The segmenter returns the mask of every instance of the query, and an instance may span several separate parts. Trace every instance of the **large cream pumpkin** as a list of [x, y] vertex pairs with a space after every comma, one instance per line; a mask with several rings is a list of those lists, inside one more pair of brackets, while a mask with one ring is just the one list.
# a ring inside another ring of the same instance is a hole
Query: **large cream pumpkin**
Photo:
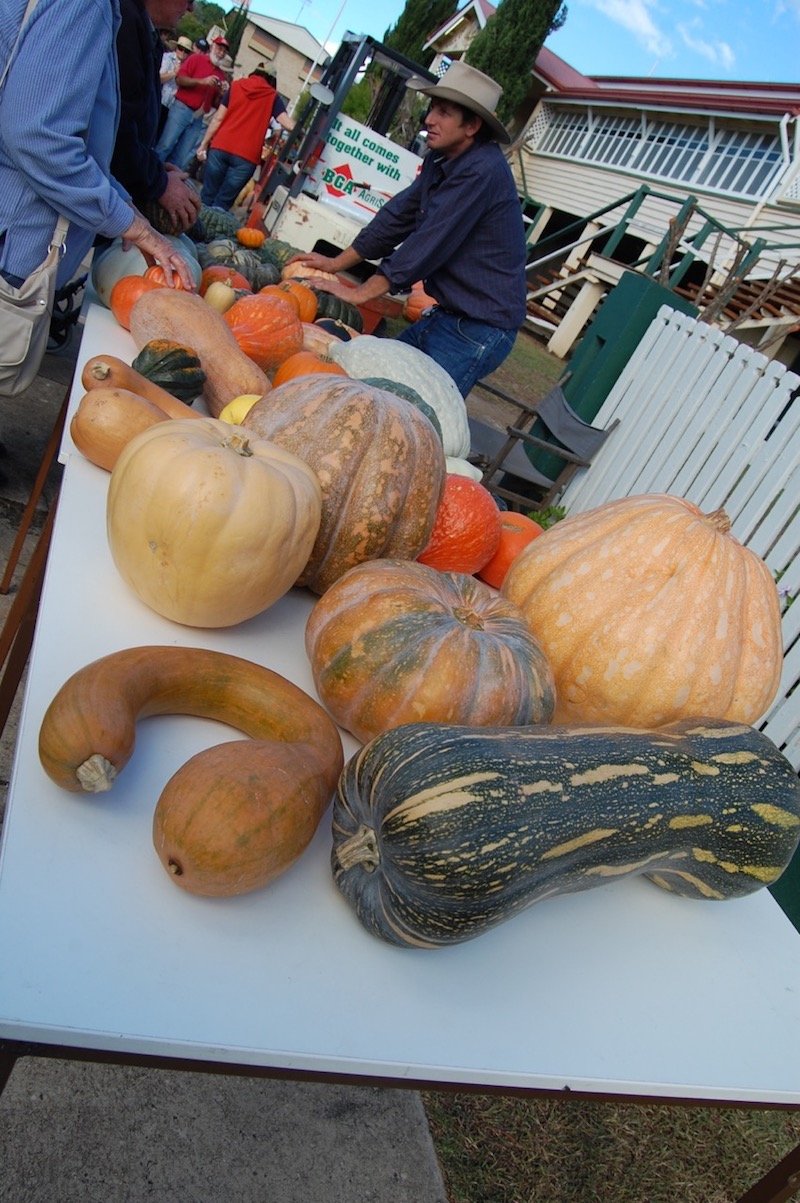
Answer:
[[294, 455], [240, 428], [211, 418], [162, 422], [135, 437], [125, 448], [112, 471], [107, 502], [107, 531], [112, 556], [121, 575], [142, 601], [163, 616], [191, 627], [231, 627], [265, 610], [288, 591], [303, 571], [317, 536], [321, 514], [321, 490], [313, 471]]
[[666, 495], [643, 495], [614, 501], [557, 524], [527, 547], [511, 565], [501, 591], [520, 607], [552, 666], [556, 681], [556, 723], [613, 723], [650, 728], [696, 715], [753, 723], [766, 711], [776, 694], [783, 662], [779, 603], [776, 584], [765, 562], [731, 536], [729, 520], [722, 510], [706, 516], [688, 500]]

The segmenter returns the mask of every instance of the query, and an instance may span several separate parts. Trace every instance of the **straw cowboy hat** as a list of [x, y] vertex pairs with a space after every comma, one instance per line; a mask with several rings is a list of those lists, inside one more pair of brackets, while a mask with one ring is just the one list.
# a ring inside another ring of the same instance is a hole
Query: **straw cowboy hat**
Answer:
[[494, 113], [503, 90], [493, 79], [467, 64], [457, 60], [452, 63], [440, 80], [433, 84], [416, 77], [408, 81], [409, 88], [439, 100], [451, 101], [463, 106], [481, 118], [500, 142], [509, 144], [512, 138]]
[[192, 41], [186, 36], [184, 35], [177, 38], [176, 47], [179, 47], [191, 53], [192, 51]]

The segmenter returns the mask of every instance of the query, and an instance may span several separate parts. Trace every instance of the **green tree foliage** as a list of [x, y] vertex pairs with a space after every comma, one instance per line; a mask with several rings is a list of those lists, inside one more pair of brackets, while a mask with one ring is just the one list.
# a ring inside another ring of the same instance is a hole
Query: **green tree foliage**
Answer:
[[241, 40], [248, 18], [248, 12], [245, 3], [241, 3], [239, 7], [230, 11], [225, 22], [226, 36], [229, 43], [229, 53], [232, 60], [236, 60]]
[[498, 116], [506, 123], [510, 123], [529, 91], [532, 68], [537, 54], [549, 34], [561, 27], [566, 19], [567, 11], [561, 0], [502, 0], [493, 16], [489, 18], [484, 29], [475, 37], [465, 56], [465, 61], [492, 78], [503, 87], [504, 92], [498, 107]]
[[423, 45], [435, 30], [454, 14], [458, 6], [458, 0], [406, 0], [405, 6], [397, 22], [385, 32], [383, 40], [384, 44], [402, 54], [413, 61], [427, 67], [434, 57], [434, 52], [430, 50], [423, 51]]
[[177, 32], [190, 38], [193, 42], [202, 37], [215, 25], [225, 28], [225, 10], [217, 4], [203, 2], [203, 0], [198, 0], [192, 12], [187, 12], [178, 23]]

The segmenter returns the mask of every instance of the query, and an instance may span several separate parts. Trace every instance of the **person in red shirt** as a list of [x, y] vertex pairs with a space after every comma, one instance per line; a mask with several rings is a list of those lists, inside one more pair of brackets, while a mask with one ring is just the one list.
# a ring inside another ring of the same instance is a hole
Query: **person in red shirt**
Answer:
[[177, 90], [161, 135], [155, 149], [160, 159], [186, 171], [190, 166], [203, 132], [203, 117], [217, 104], [227, 88], [227, 78], [221, 65], [228, 47], [227, 39], [218, 36], [211, 44], [207, 53], [193, 53], [185, 60], [177, 77]]
[[229, 209], [239, 193], [252, 176], [261, 159], [264, 142], [272, 119], [289, 131], [296, 124], [288, 115], [284, 104], [277, 92], [275, 76], [259, 65], [248, 77], [237, 80], [231, 86], [229, 96], [223, 98], [197, 149], [197, 159], [206, 162], [201, 197], [204, 205]]

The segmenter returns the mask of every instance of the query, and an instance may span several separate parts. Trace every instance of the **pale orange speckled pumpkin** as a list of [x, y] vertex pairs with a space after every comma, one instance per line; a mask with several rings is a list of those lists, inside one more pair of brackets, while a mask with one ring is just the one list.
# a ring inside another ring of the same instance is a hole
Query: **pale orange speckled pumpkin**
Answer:
[[599, 722], [650, 728], [696, 715], [753, 723], [765, 712], [776, 695], [782, 666], [781, 620], [776, 584], [766, 563], [734, 538], [724, 510], [707, 515], [689, 501], [669, 495], [649, 494], [616, 500], [558, 523], [523, 551], [510, 567], [501, 593], [521, 608], [555, 672], [557, 694], [556, 723]]
[[380, 559], [353, 567], [323, 595], [308, 618], [305, 641], [318, 695], [338, 723], [363, 741], [408, 722], [434, 722], [490, 727], [548, 723], [554, 708], [553, 673], [519, 610], [470, 575], [437, 571], [420, 563]]
[[304, 459], [318, 476], [322, 491], [322, 518], [316, 543], [298, 583], [321, 595], [348, 569], [364, 561], [380, 558], [415, 559], [429, 539], [445, 478], [445, 461], [441, 443], [432, 425], [416, 408], [398, 396], [350, 378], [326, 374], [315, 374], [294, 379], [274, 389], [251, 408], [243, 420], [243, 427]]

